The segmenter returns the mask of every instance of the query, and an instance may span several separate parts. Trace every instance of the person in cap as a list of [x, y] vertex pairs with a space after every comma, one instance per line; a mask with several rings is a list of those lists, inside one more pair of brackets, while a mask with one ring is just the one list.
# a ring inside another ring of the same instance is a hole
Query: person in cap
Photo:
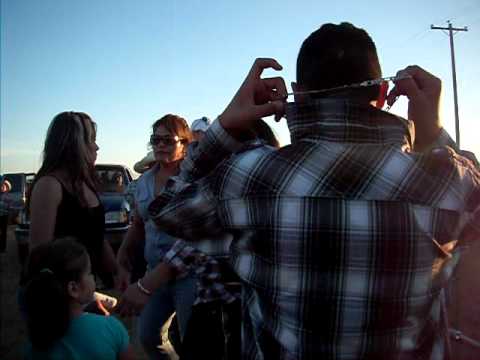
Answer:
[[2, 176], [0, 176], [0, 252], [5, 252], [6, 248], [6, 242], [8, 225], [9, 211], [9, 206], [7, 200], [8, 200], [5, 194], [11, 191], [12, 186], [10, 182]]
[[208, 128], [211, 124], [211, 122], [209, 118], [204, 116], [198, 119], [194, 120], [191, 126], [191, 128], [193, 136], [194, 141], [200, 141], [203, 137]]

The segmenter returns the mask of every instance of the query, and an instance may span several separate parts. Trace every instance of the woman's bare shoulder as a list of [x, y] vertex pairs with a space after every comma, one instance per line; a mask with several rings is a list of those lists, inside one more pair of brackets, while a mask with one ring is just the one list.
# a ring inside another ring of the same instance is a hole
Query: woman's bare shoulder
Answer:
[[35, 197], [40, 195], [42, 197], [58, 196], [61, 197], [62, 191], [62, 185], [61, 181], [56, 175], [52, 174], [48, 174], [41, 177], [37, 180], [34, 186], [32, 196]]

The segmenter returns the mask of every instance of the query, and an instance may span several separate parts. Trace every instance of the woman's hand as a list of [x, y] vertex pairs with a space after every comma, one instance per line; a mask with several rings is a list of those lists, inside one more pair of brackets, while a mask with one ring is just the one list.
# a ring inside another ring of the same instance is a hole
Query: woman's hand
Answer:
[[136, 283], [129, 285], [124, 293], [123, 293], [119, 303], [115, 309], [116, 313], [117, 313], [121, 316], [125, 316], [126, 317], [139, 315], [142, 310], [149, 300], [149, 296], [141, 291], [138, 287]]

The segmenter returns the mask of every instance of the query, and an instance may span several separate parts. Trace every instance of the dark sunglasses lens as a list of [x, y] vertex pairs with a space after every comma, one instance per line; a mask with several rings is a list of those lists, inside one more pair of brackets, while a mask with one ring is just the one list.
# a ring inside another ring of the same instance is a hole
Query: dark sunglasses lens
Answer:
[[150, 138], [150, 144], [153, 145], [157, 145], [159, 143], [160, 139], [152, 135]]
[[158, 145], [160, 144], [166, 146], [170, 146], [176, 144], [177, 141], [175, 139], [166, 137], [160, 137], [152, 135], [150, 138], [150, 144], [153, 145]]

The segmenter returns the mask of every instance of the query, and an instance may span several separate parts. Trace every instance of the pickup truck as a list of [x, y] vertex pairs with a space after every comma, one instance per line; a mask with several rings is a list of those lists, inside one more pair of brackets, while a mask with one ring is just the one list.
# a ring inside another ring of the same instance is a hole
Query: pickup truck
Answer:
[[[98, 181], [98, 189], [99, 197], [105, 211], [105, 239], [109, 241], [115, 251], [117, 250], [130, 226], [131, 212], [133, 204], [133, 195], [128, 192], [132, 187], [129, 185], [133, 180], [131, 171], [125, 166], [116, 164], [96, 164], [95, 168]], [[15, 232], [19, 253], [20, 262], [23, 266], [28, 252], [28, 239], [30, 224], [25, 208], [22, 206], [17, 217], [17, 224]], [[27, 177], [22, 177], [26, 183], [22, 188], [27, 188]], [[25, 197], [26, 193], [24, 193], [23, 204], [25, 204]], [[28, 175], [33, 179], [32, 174]]]

